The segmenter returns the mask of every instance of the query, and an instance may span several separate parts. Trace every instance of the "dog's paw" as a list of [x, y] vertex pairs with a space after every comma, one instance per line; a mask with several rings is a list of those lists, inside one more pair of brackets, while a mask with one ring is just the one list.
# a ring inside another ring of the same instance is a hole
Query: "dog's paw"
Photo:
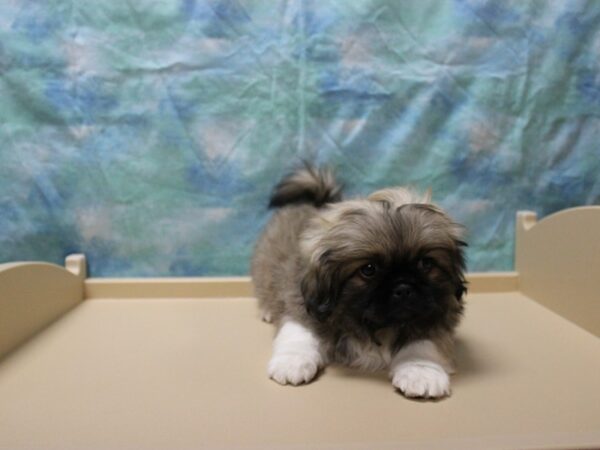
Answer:
[[308, 354], [282, 354], [274, 355], [271, 359], [268, 366], [268, 373], [269, 377], [278, 383], [284, 385], [288, 384], [297, 385], [310, 382], [316, 376], [319, 368], [318, 362]]
[[449, 376], [445, 370], [438, 364], [431, 362], [407, 362], [396, 368], [392, 378], [392, 384], [407, 397], [414, 398], [441, 398], [450, 395], [450, 381]]

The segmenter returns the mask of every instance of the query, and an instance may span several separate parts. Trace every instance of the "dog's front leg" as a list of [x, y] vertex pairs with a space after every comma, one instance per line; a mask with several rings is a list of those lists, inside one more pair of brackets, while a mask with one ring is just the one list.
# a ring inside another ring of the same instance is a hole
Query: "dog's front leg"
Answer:
[[450, 380], [449, 375], [452, 371], [451, 364], [432, 340], [418, 340], [403, 346], [392, 359], [390, 375], [393, 386], [400, 390], [406, 397], [427, 398], [439, 398], [450, 395]]
[[289, 384], [296, 385], [309, 382], [316, 376], [318, 371], [325, 363], [325, 359], [321, 345], [317, 337], [310, 329], [291, 319], [284, 319], [273, 344], [273, 354], [268, 366], [268, 376], [281, 385]]

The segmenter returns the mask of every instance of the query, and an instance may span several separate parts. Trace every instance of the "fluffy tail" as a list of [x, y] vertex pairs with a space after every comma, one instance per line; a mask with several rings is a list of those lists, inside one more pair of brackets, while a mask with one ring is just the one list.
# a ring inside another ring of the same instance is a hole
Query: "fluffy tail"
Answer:
[[316, 168], [306, 163], [304, 167], [295, 171], [283, 178], [275, 188], [272, 194], [269, 205], [270, 208], [276, 208], [291, 204], [308, 203], [318, 207], [322, 206], [323, 204], [336, 202], [341, 200], [341, 194], [342, 186], [337, 183], [331, 170], [324, 168]]

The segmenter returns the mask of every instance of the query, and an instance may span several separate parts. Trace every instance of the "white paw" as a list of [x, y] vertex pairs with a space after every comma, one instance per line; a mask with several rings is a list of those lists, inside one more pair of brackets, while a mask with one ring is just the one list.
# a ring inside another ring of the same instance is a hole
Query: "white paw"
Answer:
[[392, 382], [393, 386], [400, 390], [405, 396], [413, 398], [439, 398], [450, 395], [450, 383], [449, 376], [441, 366], [435, 363], [422, 361], [424, 362], [407, 362], [397, 367], [393, 375]]
[[269, 377], [278, 383], [283, 385], [288, 384], [296, 385], [309, 382], [315, 377], [319, 368], [318, 362], [309, 355], [303, 354], [279, 354], [273, 356], [270, 361], [268, 367], [268, 373]]

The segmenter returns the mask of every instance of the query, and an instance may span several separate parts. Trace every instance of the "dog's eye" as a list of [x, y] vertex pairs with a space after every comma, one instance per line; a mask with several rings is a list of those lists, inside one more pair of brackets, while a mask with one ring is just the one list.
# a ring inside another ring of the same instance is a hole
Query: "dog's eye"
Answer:
[[432, 258], [428, 257], [424, 257], [422, 258], [421, 258], [418, 264], [419, 269], [425, 272], [429, 272], [433, 267], [434, 266], [434, 262]]
[[374, 276], [377, 271], [377, 267], [374, 264], [371, 263], [363, 265], [360, 269], [360, 273], [362, 276], [366, 278], [370, 278]]

